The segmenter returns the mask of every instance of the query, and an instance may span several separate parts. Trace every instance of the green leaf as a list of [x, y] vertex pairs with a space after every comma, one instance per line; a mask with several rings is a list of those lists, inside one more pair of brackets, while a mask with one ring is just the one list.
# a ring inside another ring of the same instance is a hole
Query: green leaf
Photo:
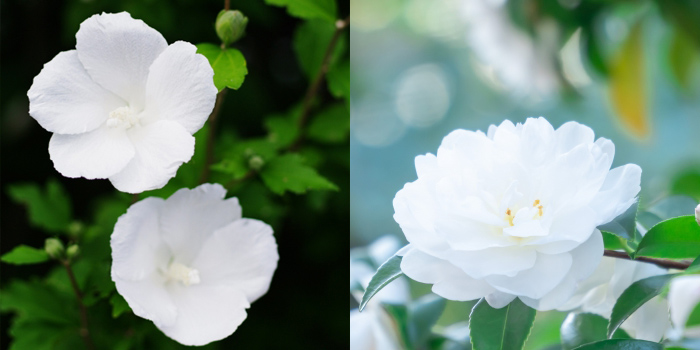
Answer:
[[517, 298], [513, 300], [510, 304], [500, 309], [493, 308], [482, 298], [474, 307], [470, 315], [470, 333], [473, 350], [515, 350], [522, 349], [528, 337], [535, 319], [536, 311], [524, 304]]
[[636, 230], [636, 218], [638, 206], [638, 202], [631, 206], [623, 213], [610, 222], [598, 227], [599, 230], [611, 233], [629, 241], [634, 241]]
[[673, 31], [669, 52], [669, 64], [674, 77], [681, 87], [687, 90], [690, 88], [693, 69], [698, 60], [697, 49], [699, 48], [688, 38], [686, 34], [677, 29]]
[[401, 256], [394, 255], [380, 266], [371, 279], [366, 289], [358, 310], [362, 311], [373, 296], [391, 282], [403, 274], [401, 270], [400, 265], [402, 258]]
[[643, 340], [629, 339], [610, 339], [584, 345], [575, 349], [578, 350], [620, 350], [624, 349], [637, 350], [662, 350], [663, 346], [658, 343]]
[[197, 44], [197, 52], [205, 56], [211, 65], [214, 71], [214, 83], [219, 92], [226, 87], [236, 90], [243, 84], [245, 77], [248, 73], [246, 60], [243, 55], [239, 50], [231, 48], [222, 49], [221, 47], [210, 43]]
[[16, 265], [32, 264], [44, 262], [49, 260], [49, 256], [43, 249], [39, 249], [24, 245], [17, 246], [11, 251], [5, 254], [0, 258], [3, 262]]
[[700, 13], [700, 3], [696, 0], [676, 0], [672, 1], [662, 0], [656, 0], [656, 2], [664, 16], [677, 26], [700, 48], [700, 21], [697, 20], [697, 14]]
[[265, 165], [260, 174], [263, 181], [269, 189], [273, 192], [281, 195], [288, 191], [299, 194], [305, 193], [309, 190], [338, 190], [338, 187], [317, 173], [315, 169], [304, 164], [303, 158], [297, 154], [285, 154], [272, 159]]
[[[600, 315], [589, 313], [570, 313], [562, 324], [560, 329], [562, 348], [566, 350], [574, 349], [582, 345], [593, 342], [607, 339], [606, 333], [609, 321]], [[621, 338], [626, 339], [631, 338], [622, 329], [618, 329], [613, 337], [619, 339]]]
[[412, 349], [411, 340], [409, 336], [408, 325], [408, 308], [406, 305], [398, 304], [390, 304], [384, 303], [382, 305], [387, 312], [393, 319], [396, 324], [396, 327], [399, 333], [401, 340], [404, 344], [403, 348], [408, 349]]
[[60, 183], [51, 178], [47, 183], [44, 192], [39, 188], [37, 184], [14, 184], [9, 187], [8, 194], [14, 201], [25, 205], [29, 213], [29, 219], [32, 225], [51, 232], [62, 233], [66, 231], [72, 220], [72, 213], [70, 200]]
[[335, 0], [265, 0], [266, 3], [270, 5], [281, 6], [279, 7], [286, 6], [287, 10], [290, 15], [304, 19], [321, 19], [332, 22], [336, 21], [336, 12], [337, 12]]
[[694, 208], [698, 205], [698, 201], [688, 196], [682, 195], [674, 195], [665, 198], [659, 201], [649, 208], [645, 210], [664, 220], [691, 214], [694, 212]]
[[350, 65], [349, 60], [345, 60], [345, 61], [334, 66], [330, 69], [327, 75], [327, 82], [328, 88], [332, 95], [337, 98], [350, 98]]
[[608, 250], [624, 250], [625, 246], [623, 242], [624, 240], [620, 237], [608, 232], [603, 231], [602, 233], [604, 244], [605, 249]]
[[671, 259], [693, 259], [700, 255], [700, 225], [697, 223], [694, 215], [687, 215], [663, 221], [654, 226], [648, 231], [639, 244], [635, 255]]
[[273, 116], [265, 119], [265, 126], [269, 133], [268, 136], [268, 140], [275, 145], [279, 149], [287, 147], [293, 143], [297, 138], [299, 134], [299, 128], [297, 122], [291, 118], [284, 116]]
[[349, 112], [346, 104], [336, 104], [319, 112], [312, 120], [308, 127], [308, 138], [321, 142], [328, 143], [338, 143], [346, 141], [348, 137], [350, 128], [350, 123]]
[[408, 334], [412, 344], [419, 349], [426, 342], [431, 334], [431, 329], [440, 317], [445, 307], [446, 303], [445, 299], [433, 294], [428, 294], [409, 304], [408, 311]]
[[655, 296], [659, 295], [668, 282], [676, 275], [668, 274], [645, 278], [637, 281], [630, 285], [621, 295], [616, 302], [613, 308], [607, 333], [609, 338], [615, 332], [626, 319], [640, 307]]
[[112, 318], [116, 318], [125, 312], [131, 310], [128, 304], [122, 296], [118, 293], [114, 293], [110, 298], [109, 302], [112, 306]]
[[247, 140], [235, 143], [231, 149], [225, 151], [221, 161], [211, 166], [211, 170], [217, 171], [233, 175], [233, 179], [239, 179], [246, 175], [250, 170], [250, 159], [255, 156], [261, 157], [264, 162], [268, 162], [277, 155], [276, 145], [267, 139], [249, 139]]
[[[320, 70], [327, 49], [336, 29], [334, 24], [328, 22], [316, 20], [312, 20], [304, 23], [297, 28], [294, 37], [293, 45], [299, 64], [309, 80], [312, 80]], [[335, 65], [345, 50], [346, 43], [345, 36], [341, 36], [331, 56], [329, 64], [329, 70], [334, 70]]]
[[690, 196], [696, 199], [696, 200], [700, 200], [700, 167], [693, 167], [695, 168], [690, 168], [680, 173], [675, 176], [672, 182], [671, 188], [671, 192], [675, 194], [681, 194]]

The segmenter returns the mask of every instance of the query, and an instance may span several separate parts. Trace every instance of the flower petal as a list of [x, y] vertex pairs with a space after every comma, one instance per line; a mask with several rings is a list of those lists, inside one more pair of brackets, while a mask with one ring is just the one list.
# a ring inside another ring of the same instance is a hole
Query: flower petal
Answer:
[[640, 183], [642, 170], [637, 164], [628, 164], [612, 169], [608, 174], [600, 190], [593, 200], [591, 206], [598, 214], [599, 220], [596, 225], [606, 224], [624, 212], [636, 201], [636, 197], [640, 190]]
[[49, 154], [56, 170], [64, 176], [72, 178], [83, 177], [89, 179], [107, 178], [123, 170], [134, 157], [135, 151], [131, 141], [123, 130], [104, 125], [97, 129], [81, 134], [67, 135], [55, 133], [49, 141]]
[[241, 218], [241, 208], [237, 198], [224, 199], [227, 191], [219, 184], [204, 184], [190, 190], [186, 188], [180, 189], [165, 201], [159, 223], [163, 233], [163, 238], [167, 243], [173, 253], [183, 264], [188, 265], [195, 259], [202, 246], [215, 231]]
[[534, 266], [530, 269], [519, 272], [516, 276], [512, 277], [499, 275], [492, 275], [485, 278], [485, 281], [495, 288], [503, 292], [531, 298], [538, 299], [544, 296], [558, 286], [566, 276], [571, 267], [572, 261], [571, 255], [567, 253], [552, 255], [538, 253], [537, 259]]
[[30, 102], [29, 114], [45, 129], [51, 132], [63, 134], [74, 134], [83, 133], [94, 130], [104, 123], [111, 111], [127, 104], [123, 100], [94, 82], [83, 67], [75, 50], [61, 52], [48, 62], [37, 76], [27, 94]]
[[121, 172], [109, 177], [110, 181], [119, 191], [131, 193], [138, 193], [149, 190], [161, 188], [174, 176], [182, 163], [189, 161], [194, 153], [194, 137], [176, 122], [163, 120], [141, 127], [133, 127], [127, 131], [136, 151], [135, 155]]
[[452, 250], [446, 256], [451, 263], [473, 278], [481, 278], [493, 274], [513, 276], [518, 272], [533, 267], [537, 258], [537, 254], [535, 250], [527, 247], [515, 246], [505, 247], [490, 248], [474, 251], [458, 251]]
[[132, 310], [137, 316], [153, 321], [158, 328], [175, 324], [178, 314], [177, 308], [164, 286], [164, 282], [161, 276], [153, 274], [141, 280], [136, 281], [132, 280], [128, 280], [113, 276], [116, 288], [119, 294], [125, 299]]
[[213, 81], [213, 71], [207, 59], [202, 55], [196, 53], [197, 48], [190, 43], [179, 41], [172, 44], [161, 53], [151, 66], [146, 87], [146, 102], [145, 117], [142, 122], [147, 123], [162, 119], [175, 121], [184, 127], [192, 135], [203, 126], [214, 107], [217, 91]]
[[279, 258], [272, 228], [264, 222], [252, 219], [240, 219], [218, 230], [210, 237], [204, 243], [198, 256], [191, 265], [199, 271], [202, 284], [228, 285], [243, 291], [249, 302], [253, 302], [266, 293], [268, 289]]
[[135, 110], [140, 110], [144, 108], [146, 83], [150, 66], [162, 51], [166, 49], [167, 43], [163, 36], [157, 31], [147, 25], [143, 21], [133, 19], [127, 11], [115, 14], [107, 14], [95, 15], [82, 22], [76, 36], [78, 57], [93, 80], [108, 90], [116, 94], [128, 102], [131, 108]]
[[576, 287], [576, 281], [571, 275], [567, 275], [555, 288], [540, 298], [536, 299], [523, 296], [520, 296], [521, 301], [527, 305], [539, 311], [546, 311], [554, 309], [564, 304], [574, 294]]
[[511, 294], [505, 293], [498, 291], [496, 291], [485, 296], [486, 300], [491, 307], [499, 309], [506, 306], [516, 298], [516, 296]]
[[173, 284], [169, 289], [170, 294], [177, 308], [178, 314], [174, 324], [166, 326], [155, 325], [168, 336], [182, 344], [199, 346], [222, 339], [232, 334], [247, 317], [246, 309], [251, 307], [245, 296], [238, 288], [227, 286], [219, 286], [199, 285], [185, 286], [178, 284]]

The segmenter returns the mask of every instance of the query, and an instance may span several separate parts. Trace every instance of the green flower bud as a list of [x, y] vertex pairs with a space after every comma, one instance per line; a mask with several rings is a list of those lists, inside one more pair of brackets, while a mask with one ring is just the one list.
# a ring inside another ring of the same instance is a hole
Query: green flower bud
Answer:
[[48, 255], [52, 258], [56, 259], [60, 259], [64, 257], [65, 249], [63, 243], [59, 239], [55, 238], [46, 238], [45, 245], [44, 249]]
[[66, 254], [69, 260], [70, 259], [74, 259], [79, 254], [80, 250], [78, 245], [76, 244], [71, 244], [66, 250]]
[[75, 237], [79, 236], [82, 232], [84, 228], [84, 225], [79, 221], [73, 221], [68, 227], [68, 233], [71, 237]]
[[243, 36], [249, 19], [243, 15], [239, 10], [222, 10], [218, 15], [216, 20], [215, 27], [218, 36], [225, 45], [228, 45], [237, 41]]
[[248, 164], [250, 168], [256, 171], [258, 171], [264, 166], [265, 162], [260, 156], [254, 155], [256, 156], [253, 156], [249, 159]]

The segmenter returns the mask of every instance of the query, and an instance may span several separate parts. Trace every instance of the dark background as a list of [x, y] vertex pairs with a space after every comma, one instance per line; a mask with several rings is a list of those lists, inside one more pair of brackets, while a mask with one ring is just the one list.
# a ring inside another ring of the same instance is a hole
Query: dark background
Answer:
[[[40, 1], [36, 0], [3, 0], [0, 6], [1, 17], [0, 154], [1, 163], [0, 208], [0, 253], [5, 253], [20, 243], [40, 248], [48, 234], [29, 226], [25, 208], [10, 201], [7, 195], [7, 185], [19, 182], [35, 182], [43, 185], [49, 177], [59, 180], [72, 198], [74, 217], [87, 221], [92, 217], [94, 199], [115, 191], [108, 180], [65, 179], [54, 170], [48, 155], [48, 142], [51, 135], [29, 117], [26, 93], [42, 66], [61, 51], [75, 49], [75, 35], [81, 22], [95, 13], [127, 11], [162, 33], [169, 43], [182, 40], [196, 44], [204, 42], [219, 43], [213, 28], [215, 16], [223, 7], [224, 1], [166, 0], [127, 1], [97, 0]], [[288, 194], [276, 200], [290, 210], [274, 228], [281, 258], [269, 292], [248, 309], [248, 317], [232, 336], [219, 343], [221, 349], [233, 346], [239, 349], [344, 348], [348, 343], [348, 321], [344, 297], [347, 269], [346, 251], [349, 232], [349, 169], [329, 165], [319, 171], [340, 187], [340, 191], [332, 193], [322, 208], [310, 211], [307, 197]], [[266, 6], [263, 0], [231, 1], [231, 8], [240, 10], [250, 19], [246, 36], [234, 45], [246, 56], [249, 72], [243, 85], [238, 91], [229, 91], [220, 118], [220, 129], [233, 129], [242, 137], [263, 137], [262, 116], [287, 110], [301, 99], [308, 85], [298, 66], [292, 47], [293, 32], [301, 21], [289, 16], [283, 8]], [[12, 279], [45, 274], [52, 265], [15, 266], [0, 264], [0, 282], [4, 287]], [[12, 314], [3, 314], [1, 318], [0, 348], [7, 348], [10, 340], [7, 330]], [[349, 3], [341, 0], [338, 11], [342, 19], [349, 13]], [[151, 322], [128, 314], [130, 322]], [[350, 152], [345, 144], [338, 152]]]

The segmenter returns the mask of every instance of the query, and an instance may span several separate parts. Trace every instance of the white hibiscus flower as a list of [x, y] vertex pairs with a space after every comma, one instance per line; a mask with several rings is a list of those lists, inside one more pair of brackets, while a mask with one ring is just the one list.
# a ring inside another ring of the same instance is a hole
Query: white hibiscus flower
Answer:
[[432, 291], [450, 300], [471, 300], [484, 297], [492, 307], [501, 308], [518, 296], [525, 304], [539, 310], [551, 310], [565, 303], [573, 293], [578, 282], [589, 276], [599, 264], [604, 250], [602, 236], [596, 227], [612, 220], [633, 204], [640, 189], [641, 169], [636, 165], [630, 164], [610, 170], [614, 154], [614, 144], [603, 137], [595, 141], [592, 129], [574, 122], [566, 123], [556, 130], [543, 118], [530, 118], [523, 124], [515, 125], [509, 121], [489, 128], [488, 134], [458, 129], [444, 138], [436, 156], [431, 154], [416, 157], [417, 180], [404, 186], [394, 198], [395, 217], [410, 244], [404, 252], [401, 269], [409, 277], [420, 282], [433, 284]]
[[224, 199], [225, 190], [221, 185], [204, 184], [192, 190], [182, 188], [166, 200], [150, 197], [133, 205], [119, 218], [111, 238], [112, 258], [112, 276], [118, 292], [122, 295], [136, 315], [150, 320], [169, 337], [185, 345], [203, 345], [226, 337], [233, 333], [246, 317], [246, 310], [250, 304], [267, 292], [278, 261], [277, 246], [270, 226], [258, 220], [241, 218], [241, 208], [236, 198]]
[[76, 36], [76, 49], [62, 52], [44, 66], [28, 92], [30, 103], [30, 115], [45, 129], [54, 133], [49, 144], [49, 154], [58, 172], [67, 177], [94, 179], [108, 178], [117, 189], [124, 192], [135, 193], [163, 187], [175, 174], [181, 164], [190, 160], [194, 151], [194, 133], [202, 127], [213, 108], [217, 91], [213, 82], [213, 71], [206, 58], [196, 53], [196, 47], [190, 43], [179, 41], [169, 45], [161, 34], [140, 20], [135, 20], [126, 12], [115, 14], [94, 15], [83, 22]]

